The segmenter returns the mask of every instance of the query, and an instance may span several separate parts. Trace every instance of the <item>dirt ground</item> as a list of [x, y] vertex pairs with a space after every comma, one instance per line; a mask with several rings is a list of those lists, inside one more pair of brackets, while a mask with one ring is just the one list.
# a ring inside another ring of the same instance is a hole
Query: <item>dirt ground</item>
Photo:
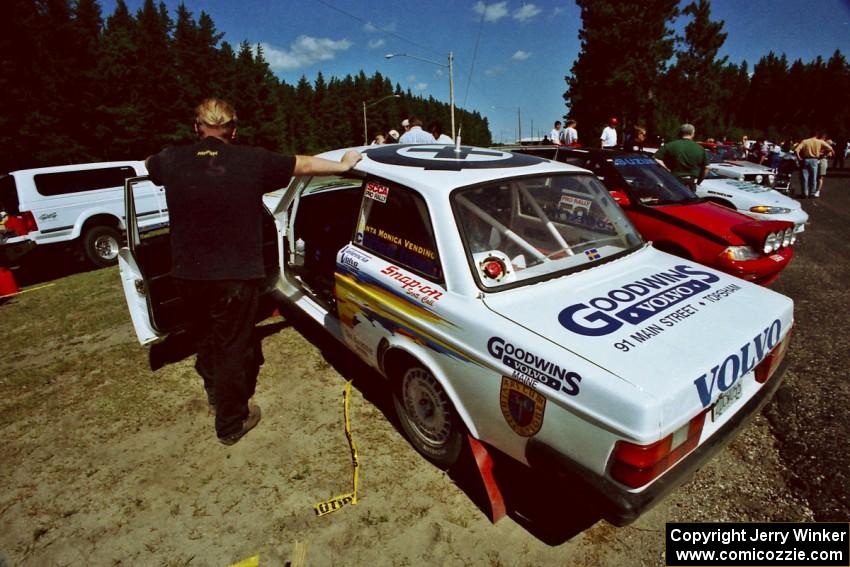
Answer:
[[[347, 354], [320, 329], [294, 318], [270, 317], [260, 325], [266, 362], [261, 371], [256, 400], [264, 408], [261, 424], [234, 447], [217, 443], [193, 360], [172, 347], [144, 348], [137, 344], [120, 290], [117, 268], [68, 275], [0, 305], [3, 322], [0, 373], [0, 566], [159, 565], [228, 566], [258, 555], [260, 567], [288, 565], [296, 546], [306, 549], [306, 565], [475, 565], [504, 566], [578, 565], [663, 565], [665, 521], [806, 521], [815, 517], [797, 487], [801, 477], [786, 467], [774, 432], [761, 416], [689, 482], [629, 527], [617, 528], [600, 519], [578, 486], [555, 484], [497, 456], [496, 469], [510, 515], [492, 525], [481, 483], [467, 457], [451, 472], [440, 471], [421, 457], [404, 439], [392, 419], [392, 407], [381, 379]], [[352, 380], [351, 423], [361, 462], [358, 504], [319, 518], [312, 504], [351, 490], [351, 461], [343, 429], [342, 393], [345, 380]], [[787, 384], [803, 383], [810, 360], [792, 347]], [[795, 443], [813, 435], [798, 429]], [[805, 247], [794, 262], [804, 262]]]

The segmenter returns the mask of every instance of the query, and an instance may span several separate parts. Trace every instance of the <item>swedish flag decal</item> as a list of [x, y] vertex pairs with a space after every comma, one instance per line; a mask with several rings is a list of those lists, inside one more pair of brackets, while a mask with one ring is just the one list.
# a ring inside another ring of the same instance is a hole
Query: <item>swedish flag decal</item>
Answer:
[[600, 259], [601, 255], [596, 248], [590, 248], [592, 249], [585, 250], [584, 253], [588, 258], [590, 261], [594, 261]]

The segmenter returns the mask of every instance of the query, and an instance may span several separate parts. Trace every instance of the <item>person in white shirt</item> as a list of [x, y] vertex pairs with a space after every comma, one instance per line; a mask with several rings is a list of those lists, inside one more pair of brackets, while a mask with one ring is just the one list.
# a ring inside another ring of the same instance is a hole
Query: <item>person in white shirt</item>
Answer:
[[444, 144], [453, 144], [454, 142], [451, 137], [447, 136], [446, 134], [442, 133], [442, 128], [439, 122], [432, 122], [428, 129], [435, 139], [437, 143]]
[[559, 145], [563, 143], [562, 136], [563, 138], [563, 133], [561, 129], [562, 121], [555, 121], [554, 126], [549, 135], [549, 139], [552, 144]]
[[618, 124], [617, 118], [613, 117], [609, 119], [609, 125], [604, 128], [600, 137], [601, 147], [604, 148], [612, 148], [617, 146], [617, 134], [616, 127]]
[[403, 134], [400, 139], [400, 143], [405, 144], [432, 144], [436, 143], [434, 136], [428, 132], [422, 131], [422, 123], [421, 119], [415, 117], [409, 118], [409, 130]]
[[566, 126], [564, 130], [564, 145], [573, 145], [578, 143], [578, 136], [576, 127], [577, 123], [575, 119], [570, 119], [566, 121]]

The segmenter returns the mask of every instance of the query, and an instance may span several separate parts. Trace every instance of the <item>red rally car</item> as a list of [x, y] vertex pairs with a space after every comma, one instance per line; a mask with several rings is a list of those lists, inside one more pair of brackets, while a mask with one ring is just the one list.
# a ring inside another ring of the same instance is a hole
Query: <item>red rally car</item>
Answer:
[[513, 150], [583, 167], [594, 172], [603, 182], [641, 234], [657, 248], [672, 254], [698, 262], [755, 283], [768, 285], [777, 279], [781, 270], [792, 260], [795, 237], [792, 223], [788, 221], [758, 221], [714, 203], [703, 201], [652, 158], [644, 154], [618, 150], [580, 149], [546, 146], [528, 146]]

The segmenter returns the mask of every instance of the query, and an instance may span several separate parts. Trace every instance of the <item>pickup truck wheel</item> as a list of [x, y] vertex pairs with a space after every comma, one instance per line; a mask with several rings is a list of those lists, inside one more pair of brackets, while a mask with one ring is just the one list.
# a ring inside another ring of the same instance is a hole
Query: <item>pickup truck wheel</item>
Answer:
[[117, 264], [118, 253], [121, 245], [122, 235], [120, 231], [115, 228], [108, 226], [95, 226], [90, 229], [84, 234], [83, 241], [83, 246], [84, 252], [88, 260], [96, 267], [105, 267]]
[[394, 406], [403, 430], [412, 444], [421, 454], [440, 467], [447, 468], [457, 461], [462, 447], [462, 435], [463, 427], [447, 394], [430, 371], [420, 365], [412, 365], [405, 369], [394, 389], [393, 398]]

